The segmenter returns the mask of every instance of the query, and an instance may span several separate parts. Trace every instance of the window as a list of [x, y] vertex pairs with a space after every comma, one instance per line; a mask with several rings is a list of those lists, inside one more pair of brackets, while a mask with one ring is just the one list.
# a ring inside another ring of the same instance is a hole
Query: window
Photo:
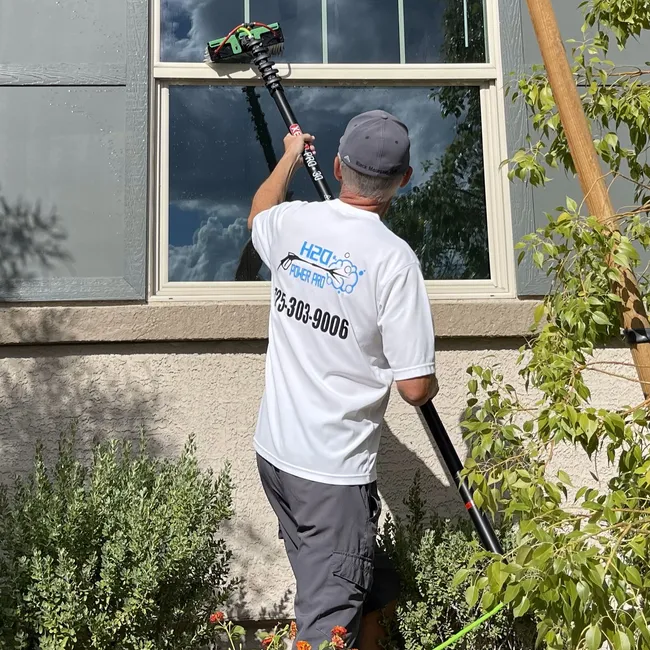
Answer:
[[[317, 135], [318, 158], [333, 190], [336, 185], [331, 169], [341, 132], [353, 114], [380, 107], [401, 117], [411, 132], [413, 179], [397, 196], [386, 219], [387, 226], [410, 243], [420, 259], [432, 298], [510, 296], [513, 291], [513, 266], [507, 181], [499, 164], [506, 158], [496, 0], [449, 0], [244, 0], [240, 1], [156, 0], [154, 26], [155, 115], [158, 133], [155, 151], [157, 213], [152, 297], [165, 300], [208, 299], [269, 300], [269, 274], [252, 247], [246, 221], [252, 195], [277, 162], [286, 128], [271, 97], [250, 67], [234, 64], [208, 65], [202, 61], [207, 41], [223, 36], [242, 21], [280, 22], [286, 40], [284, 52], [275, 58], [287, 97], [304, 129]], [[298, 172], [289, 190], [288, 199], [313, 200], [318, 198], [305, 172]]]
[[149, 15], [147, 4], [136, 0], [88, 0], [56, 3], [39, 0], [0, 0], [0, 302], [110, 301], [140, 301], [146, 298], [147, 207], [146, 148], [148, 113], [148, 38]]

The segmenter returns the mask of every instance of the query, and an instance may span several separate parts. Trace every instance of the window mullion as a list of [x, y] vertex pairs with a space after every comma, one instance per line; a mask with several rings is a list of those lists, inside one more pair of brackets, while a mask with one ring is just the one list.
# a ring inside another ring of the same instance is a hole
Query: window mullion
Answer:
[[406, 54], [405, 31], [405, 23], [404, 4], [404, 0], [398, 0], [398, 25], [399, 41], [400, 61], [401, 65], [406, 63]]
[[322, 52], [323, 64], [327, 64], [329, 60], [328, 37], [328, 0], [321, 0], [321, 23], [322, 27], [321, 31], [322, 37]]

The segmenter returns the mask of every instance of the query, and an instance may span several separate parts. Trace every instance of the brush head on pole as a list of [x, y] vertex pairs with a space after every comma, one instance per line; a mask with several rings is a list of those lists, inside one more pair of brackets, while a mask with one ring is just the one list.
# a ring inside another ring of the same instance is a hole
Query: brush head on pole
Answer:
[[[243, 50], [239, 37], [240, 33], [246, 33], [243, 29], [228, 38], [224, 44], [225, 37], [208, 42], [205, 54], [205, 62], [210, 63], [249, 63], [252, 57], [250, 53]], [[282, 53], [284, 48], [284, 38], [279, 23], [272, 23], [268, 25], [244, 25], [245, 29], [256, 38], [262, 41], [263, 45], [268, 48], [270, 55], [278, 55]]]

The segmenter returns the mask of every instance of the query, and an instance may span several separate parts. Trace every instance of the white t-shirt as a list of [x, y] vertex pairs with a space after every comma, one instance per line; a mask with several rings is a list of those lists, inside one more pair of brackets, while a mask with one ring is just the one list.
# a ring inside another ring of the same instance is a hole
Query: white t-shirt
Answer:
[[434, 374], [434, 331], [430, 307], [419, 263], [412, 249], [383, 224], [378, 215], [348, 205], [337, 199], [329, 202], [287, 202], [256, 215], [253, 223], [252, 244], [272, 273], [272, 297], [266, 365], [266, 386], [259, 413], [254, 443], [257, 452], [270, 463], [292, 475], [318, 482], [349, 485], [374, 482], [381, 426], [393, 380], [402, 380]]

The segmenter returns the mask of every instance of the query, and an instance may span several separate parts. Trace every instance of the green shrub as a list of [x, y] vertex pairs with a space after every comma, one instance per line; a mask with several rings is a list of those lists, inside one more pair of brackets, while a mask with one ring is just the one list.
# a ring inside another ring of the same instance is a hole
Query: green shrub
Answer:
[[[469, 565], [478, 544], [469, 521], [454, 522], [436, 517], [427, 517], [421, 493], [420, 478], [417, 474], [405, 504], [408, 510], [405, 519], [388, 517], [380, 535], [380, 544], [389, 554], [399, 570], [402, 582], [402, 591], [390, 646], [412, 650], [432, 649], [477, 619], [484, 613], [478, 605], [469, 606], [464, 596], [470, 581], [454, 584], [453, 579], [459, 569]], [[533, 650], [535, 638], [535, 622], [529, 617], [514, 619], [509, 610], [503, 610], [453, 645], [454, 650]], [[504, 547], [509, 548], [510, 535], [498, 531]]]
[[230, 550], [217, 536], [221, 523], [232, 516], [231, 485], [228, 466], [216, 477], [198, 468], [193, 441], [189, 441], [179, 459], [173, 461], [153, 459], [146, 454], [143, 442], [135, 453], [129, 443], [113, 441], [96, 446], [89, 469], [74, 454], [74, 432], [61, 438], [57, 462], [49, 469], [38, 446], [32, 474], [9, 491], [4, 487], [0, 499], [0, 646], [8, 650], [29, 649], [52, 650], [200, 648], [207, 637], [209, 613], [228, 597], [233, 586], [229, 576]]

